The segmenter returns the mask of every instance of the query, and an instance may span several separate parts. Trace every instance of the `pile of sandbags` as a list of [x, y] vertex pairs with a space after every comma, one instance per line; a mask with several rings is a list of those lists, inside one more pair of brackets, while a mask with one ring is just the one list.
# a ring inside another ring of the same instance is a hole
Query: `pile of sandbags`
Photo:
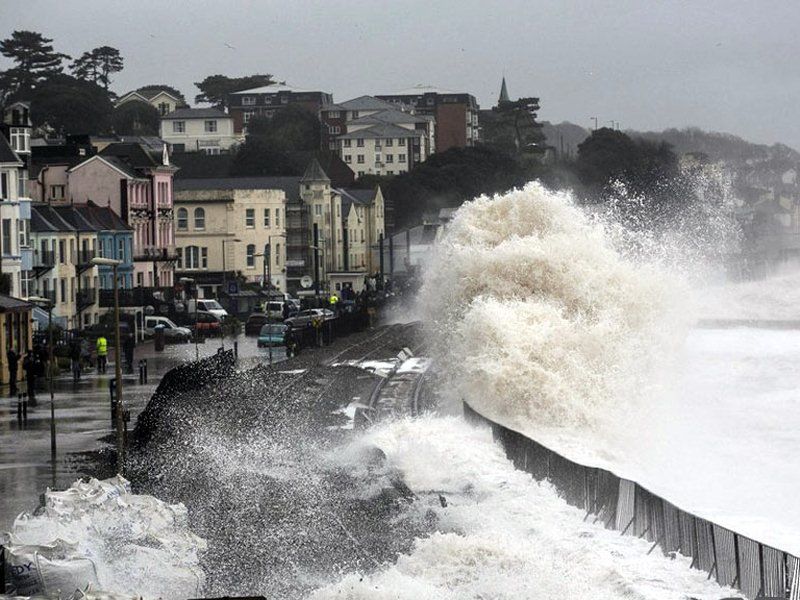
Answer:
[[0, 542], [5, 547], [6, 581], [10, 583], [12, 593], [22, 596], [44, 595], [63, 600], [92, 600], [130, 598], [130, 594], [147, 598], [183, 598], [200, 595], [205, 578], [200, 565], [200, 554], [206, 547], [205, 541], [189, 531], [187, 509], [181, 504], [170, 505], [151, 496], [133, 494], [127, 481], [120, 476], [105, 480], [80, 480], [64, 491], [46, 491], [43, 505], [34, 515], [23, 513], [17, 517], [10, 532], [0, 535]]

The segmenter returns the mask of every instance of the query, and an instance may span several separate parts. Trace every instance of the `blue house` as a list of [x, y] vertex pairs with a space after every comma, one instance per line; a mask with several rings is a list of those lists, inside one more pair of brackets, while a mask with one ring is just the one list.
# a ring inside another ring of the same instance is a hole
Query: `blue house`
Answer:
[[[134, 282], [133, 243], [133, 229], [129, 226], [109, 207], [101, 207], [90, 201], [86, 204], [77, 204], [73, 205], [76, 211], [88, 222], [92, 224], [97, 234], [97, 254], [102, 257], [122, 261], [118, 268], [118, 272], [121, 288], [128, 289], [133, 288]], [[114, 289], [114, 285], [112, 267], [98, 265], [99, 289]]]

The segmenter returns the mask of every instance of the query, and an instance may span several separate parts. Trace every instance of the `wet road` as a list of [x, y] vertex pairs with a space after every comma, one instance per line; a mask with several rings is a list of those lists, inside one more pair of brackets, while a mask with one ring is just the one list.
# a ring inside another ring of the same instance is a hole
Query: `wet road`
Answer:
[[[86, 474], [80, 453], [100, 449], [108, 445], [103, 439], [113, 433], [110, 417], [109, 381], [114, 378], [114, 357], [112, 351], [106, 375], [86, 371], [79, 382], [73, 383], [71, 375], [65, 374], [54, 380], [57, 447], [55, 461], [51, 460], [50, 441], [50, 397], [43, 377], [37, 392], [37, 406], [29, 406], [27, 424], [20, 425], [17, 418], [17, 400], [8, 397], [8, 386], [3, 386], [0, 401], [0, 530], [6, 530], [18, 513], [36, 508], [39, 495], [49, 486], [57, 488], [67, 487], [78, 477]], [[131, 427], [151, 396], [164, 373], [178, 364], [195, 359], [196, 351], [194, 344], [170, 345], [162, 352], [156, 353], [151, 342], [137, 346], [134, 363], [145, 357], [148, 362], [148, 384], [139, 384], [138, 373], [123, 375], [123, 397], [131, 413]], [[268, 362], [268, 350], [257, 348], [255, 337], [237, 337], [240, 370]], [[220, 340], [211, 340], [197, 347], [200, 358], [210, 356], [220, 348]], [[282, 348], [273, 348], [273, 360], [280, 361], [285, 359]], [[225, 339], [225, 349], [231, 349], [233, 340]]]

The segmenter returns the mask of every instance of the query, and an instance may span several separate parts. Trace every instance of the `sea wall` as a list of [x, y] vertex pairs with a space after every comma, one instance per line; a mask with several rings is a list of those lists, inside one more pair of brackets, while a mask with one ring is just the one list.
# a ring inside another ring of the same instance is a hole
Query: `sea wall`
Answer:
[[633, 535], [653, 542], [651, 552], [658, 548], [665, 554], [679, 553], [692, 559], [692, 567], [706, 572], [722, 585], [738, 588], [749, 598], [781, 598], [800, 599], [800, 559], [781, 550], [768, 546], [685, 511], [632, 481], [621, 478], [609, 471], [576, 463], [517, 432], [491, 421], [464, 403], [465, 418], [472, 423], [491, 426], [494, 440], [498, 441], [516, 468], [528, 472], [537, 480], [547, 480], [557, 489], [567, 503], [586, 511], [586, 518], [627, 535]]

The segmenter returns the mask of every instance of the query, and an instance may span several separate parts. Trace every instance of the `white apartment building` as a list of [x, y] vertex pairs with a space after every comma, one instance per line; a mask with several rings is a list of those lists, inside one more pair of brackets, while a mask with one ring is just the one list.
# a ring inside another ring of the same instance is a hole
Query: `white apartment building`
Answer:
[[160, 138], [169, 144], [173, 152], [203, 152], [207, 154], [217, 154], [226, 153], [243, 139], [234, 134], [234, 124], [231, 116], [215, 108], [181, 108], [162, 116], [160, 123]]
[[340, 157], [359, 178], [367, 174], [380, 175], [394, 175], [406, 172], [414, 165], [424, 161], [428, 155], [425, 151], [424, 132], [385, 123], [368, 127], [339, 136]]

